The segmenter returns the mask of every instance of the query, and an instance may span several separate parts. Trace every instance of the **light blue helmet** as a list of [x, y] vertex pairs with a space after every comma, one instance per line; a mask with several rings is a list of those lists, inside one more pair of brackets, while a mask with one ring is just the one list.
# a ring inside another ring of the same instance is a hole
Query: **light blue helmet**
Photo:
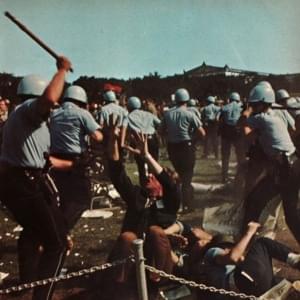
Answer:
[[75, 85], [71, 85], [73, 86], [68, 87], [65, 92], [63, 98], [64, 99], [71, 99], [80, 102], [84, 104], [86, 104], [88, 103], [87, 99], [87, 95], [85, 91], [82, 87]]
[[239, 102], [240, 100], [240, 95], [236, 92], [232, 92], [229, 97], [230, 102], [231, 101], [235, 101]]
[[289, 93], [284, 89], [279, 89], [278, 91], [277, 89], [276, 96], [276, 101], [279, 102], [283, 100], [289, 99], [290, 97]]
[[272, 85], [258, 84], [250, 91], [249, 99], [249, 103], [261, 102], [270, 104], [275, 102], [275, 95], [274, 91], [271, 86]]
[[194, 107], [198, 104], [197, 103], [195, 99], [190, 99], [187, 104], [188, 104], [189, 107]]
[[18, 95], [26, 95], [41, 96], [43, 93], [48, 84], [48, 81], [38, 75], [33, 74], [23, 77], [22, 79], [18, 85], [17, 92]]
[[108, 102], [113, 102], [117, 101], [117, 99], [116, 95], [114, 91], [108, 90], [110, 91], [106, 91], [103, 96], [104, 100]]
[[176, 103], [181, 103], [186, 102], [190, 100], [190, 96], [188, 91], [186, 89], [182, 88], [181, 88], [177, 90], [176, 89], [175, 95], [175, 99]]
[[261, 81], [256, 84], [258, 85], [262, 85], [267, 86], [272, 88], [271, 84], [267, 81]]
[[133, 96], [129, 98], [128, 101], [127, 106], [129, 110], [140, 109], [141, 107], [141, 102], [139, 98], [134, 96]]
[[206, 99], [207, 102], [210, 103], [215, 103], [215, 97], [211, 96], [208, 96]]

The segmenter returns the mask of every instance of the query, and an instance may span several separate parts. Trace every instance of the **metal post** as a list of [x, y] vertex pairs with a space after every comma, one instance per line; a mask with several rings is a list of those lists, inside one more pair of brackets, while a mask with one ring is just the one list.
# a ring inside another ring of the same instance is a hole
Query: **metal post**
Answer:
[[135, 260], [136, 268], [136, 272], [138, 288], [138, 292], [139, 300], [148, 300], [147, 284], [146, 281], [145, 266], [144, 262], [145, 260], [143, 252], [143, 241], [142, 239], [138, 239], [133, 241]]

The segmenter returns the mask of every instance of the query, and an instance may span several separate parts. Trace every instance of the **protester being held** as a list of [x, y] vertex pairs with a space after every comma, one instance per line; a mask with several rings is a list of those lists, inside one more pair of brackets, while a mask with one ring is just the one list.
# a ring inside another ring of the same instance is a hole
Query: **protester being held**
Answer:
[[[210, 241], [199, 243], [198, 247], [200, 260], [198, 264], [194, 264], [192, 271], [194, 279], [202, 279], [207, 285], [243, 293], [250, 295], [259, 296], [270, 289], [277, 283], [273, 273], [272, 258], [286, 263], [296, 269], [300, 270], [300, 255], [294, 252], [286, 246], [276, 241], [266, 238], [261, 238], [253, 239], [260, 225], [255, 222], [249, 222], [246, 230], [244, 234], [237, 243], [222, 241], [218, 235]], [[216, 299], [211, 295], [206, 295], [207, 299]]]
[[167, 148], [169, 158], [180, 177], [182, 184], [182, 205], [185, 210], [191, 207], [193, 199], [193, 188], [191, 184], [195, 162], [195, 142], [200, 137], [204, 137], [205, 133], [200, 120], [195, 114], [188, 110], [187, 104], [190, 99], [190, 95], [186, 89], [181, 88], [176, 91], [175, 96], [176, 106], [165, 112], [162, 122], [162, 130], [166, 132]]
[[81, 86], [74, 85], [67, 88], [63, 97], [63, 102], [60, 107], [52, 112], [49, 124], [51, 141], [51, 145], [50, 150], [51, 156], [61, 159], [66, 159], [72, 161], [74, 165], [73, 169], [63, 170], [52, 170], [51, 173], [60, 194], [60, 208], [66, 220], [69, 232], [74, 227], [83, 212], [90, 206], [91, 196], [91, 183], [86, 171], [89, 159], [87, 136], [97, 142], [101, 142], [103, 138], [99, 125], [94, 119], [90, 112], [86, 110], [88, 101], [85, 90]]
[[[138, 134], [135, 141], [136, 146], [135, 153], [139, 152], [151, 169], [152, 173], [149, 177], [145, 188], [133, 184], [127, 174], [121, 159], [118, 142], [120, 133], [120, 128], [116, 125], [120, 122], [117, 120], [111, 120], [109, 128], [108, 155], [108, 161], [110, 177], [116, 189], [127, 206], [126, 213], [124, 218], [120, 235], [114, 247], [109, 256], [108, 261], [114, 261], [117, 259], [125, 258], [132, 254], [132, 241], [138, 238], [145, 238], [145, 254], [149, 262], [154, 266], [169, 273], [172, 273], [173, 263], [171, 257], [171, 250], [169, 241], [162, 228], [166, 228], [176, 222], [177, 214], [181, 201], [179, 191], [178, 176], [173, 172], [168, 169], [164, 169], [149, 153], [147, 139], [143, 134]], [[111, 293], [117, 292], [120, 297], [120, 291], [136, 281], [132, 279], [134, 267], [129, 263], [115, 268], [113, 276], [106, 276], [104, 280], [111, 280], [120, 288], [116, 291], [115, 284], [113, 290], [109, 289], [109, 299], [114, 299]], [[154, 274], [150, 274], [150, 282], [153, 283], [152, 287], [157, 294], [157, 286], [154, 284], [161, 279]]]
[[[124, 126], [124, 130], [122, 132], [122, 141], [124, 141], [127, 131], [129, 134], [129, 138], [130, 144], [123, 146], [129, 150], [136, 145], [134, 143], [130, 137], [133, 133], [139, 133], [147, 135], [147, 140], [148, 144], [149, 152], [156, 161], [159, 157], [159, 142], [156, 130], [160, 127], [161, 121], [153, 114], [149, 112], [145, 111], [141, 109], [141, 102], [139, 98], [133, 96], [128, 99], [127, 106], [129, 113], [127, 117], [127, 126]], [[140, 185], [145, 186], [147, 179], [147, 172], [144, 159], [140, 157], [140, 154], [135, 154], [134, 157], [138, 167]]]
[[244, 111], [240, 122], [247, 137], [252, 139], [257, 138], [259, 144], [267, 160], [266, 172], [255, 185], [245, 199], [245, 208], [244, 227], [251, 220], [258, 221], [260, 214], [269, 201], [277, 195], [280, 195], [282, 200], [286, 223], [299, 244], [300, 242], [300, 222], [299, 213], [297, 208], [298, 202], [299, 178], [299, 161], [295, 151], [296, 150], [288, 131], [287, 124], [282, 117], [277, 114], [271, 107], [275, 100], [275, 94], [270, 84], [266, 85], [258, 84], [251, 90], [249, 98], [249, 108]]
[[210, 147], [212, 147], [213, 152], [216, 159], [218, 159], [219, 156], [218, 151], [218, 119], [220, 111], [220, 106], [219, 108], [216, 104], [215, 106], [215, 100], [216, 101], [214, 96], [209, 96], [206, 98], [205, 105], [201, 111], [201, 120], [203, 124], [205, 132], [206, 132], [206, 136], [204, 140], [204, 145], [202, 158], [207, 158], [210, 153]]
[[[57, 191], [52, 181], [47, 173], [47, 169], [50, 165], [54, 168], [67, 168], [72, 167], [72, 162], [56, 159], [45, 155], [50, 149], [50, 136], [47, 123], [52, 107], [58, 102], [63, 91], [66, 73], [71, 69], [71, 63], [66, 57], [58, 57], [57, 62], [57, 71], [49, 84], [39, 76], [33, 75], [25, 76], [19, 83], [17, 92], [22, 102], [10, 115], [4, 127], [2, 150], [0, 161], [1, 200], [15, 219], [23, 228], [18, 241], [18, 257], [20, 281], [24, 283], [51, 277], [58, 276], [65, 256], [67, 231], [62, 214], [58, 206]], [[34, 288], [32, 300], [50, 300], [53, 292], [54, 283]]]

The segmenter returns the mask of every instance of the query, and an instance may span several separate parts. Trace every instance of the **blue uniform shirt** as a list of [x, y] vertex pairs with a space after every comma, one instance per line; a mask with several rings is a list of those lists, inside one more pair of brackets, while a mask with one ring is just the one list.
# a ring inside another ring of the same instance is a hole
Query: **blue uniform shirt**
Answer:
[[116, 103], [114, 102], [104, 105], [99, 113], [99, 123], [102, 128], [106, 122], [107, 123], [108, 123], [110, 114], [113, 114], [119, 117], [119, 125], [124, 126], [128, 125], [127, 124], [127, 118], [128, 112], [122, 107]]
[[275, 156], [281, 152], [293, 153], [295, 151], [295, 147], [292, 141], [287, 128], [286, 124], [281, 117], [277, 116], [279, 115], [271, 109], [264, 113], [260, 113], [249, 117], [247, 121], [249, 127], [258, 130], [259, 142], [263, 149], [266, 155], [271, 156], [269, 157]]
[[138, 109], [134, 109], [128, 116], [128, 122], [129, 128], [137, 132], [142, 132], [142, 133], [151, 135], [154, 134], [157, 128], [161, 123], [161, 122], [158, 117], [157, 117], [153, 114], [149, 112]]
[[[286, 110], [284, 109], [277, 109], [273, 111], [284, 121], [284, 122], [287, 128], [288, 127], [295, 129], [295, 121], [291, 114]], [[282, 106], [276, 103], [272, 105], [274, 106], [272, 107], [280, 107]]]
[[4, 127], [2, 150], [0, 160], [17, 167], [38, 168], [43, 168], [45, 164], [44, 152], [49, 152], [50, 142], [50, 137], [49, 130], [46, 123], [42, 118], [38, 119], [37, 104], [37, 99], [29, 99], [17, 107], [10, 115]]
[[203, 107], [201, 114], [202, 118], [202, 120], [204, 123], [204, 124], [209, 122], [216, 121], [220, 112], [220, 107], [216, 106], [216, 105], [212, 103]]
[[101, 127], [96, 123], [96, 122], [91, 114], [86, 110], [81, 108], [75, 104], [71, 102], [64, 102], [60, 107], [52, 112], [50, 120], [51, 148], [51, 153], [61, 153], [78, 154], [82, 153], [87, 150], [87, 145], [86, 136], [91, 134]]
[[200, 119], [193, 113], [183, 106], [174, 107], [165, 112], [162, 125], [167, 132], [167, 141], [171, 143], [178, 143], [191, 140], [191, 135], [194, 130], [202, 126]]
[[231, 102], [223, 106], [221, 109], [220, 115], [224, 123], [231, 126], [235, 126], [241, 115], [242, 109], [241, 103], [234, 101]]
[[195, 107], [191, 106], [192, 107], [188, 107], [188, 110], [192, 112], [201, 120], [201, 114], [199, 110]]

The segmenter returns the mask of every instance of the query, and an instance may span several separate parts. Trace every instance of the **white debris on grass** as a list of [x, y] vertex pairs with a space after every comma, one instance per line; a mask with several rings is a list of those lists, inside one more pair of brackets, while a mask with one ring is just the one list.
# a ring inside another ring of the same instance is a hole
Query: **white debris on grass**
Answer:
[[199, 192], [212, 192], [218, 190], [219, 190], [225, 187], [225, 185], [223, 184], [209, 184], [197, 183], [193, 182], [192, 185], [196, 193]]
[[113, 216], [113, 212], [104, 210], [102, 209], [94, 209], [90, 210], [87, 210], [83, 212], [82, 217], [85, 218], [101, 218], [105, 219], [109, 218]]
[[23, 227], [19, 225], [17, 225], [13, 230], [13, 232], [19, 232], [23, 231]]
[[7, 276], [8, 278], [9, 273], [0, 272], [0, 285], [4, 284], [3, 283], [3, 281]]

